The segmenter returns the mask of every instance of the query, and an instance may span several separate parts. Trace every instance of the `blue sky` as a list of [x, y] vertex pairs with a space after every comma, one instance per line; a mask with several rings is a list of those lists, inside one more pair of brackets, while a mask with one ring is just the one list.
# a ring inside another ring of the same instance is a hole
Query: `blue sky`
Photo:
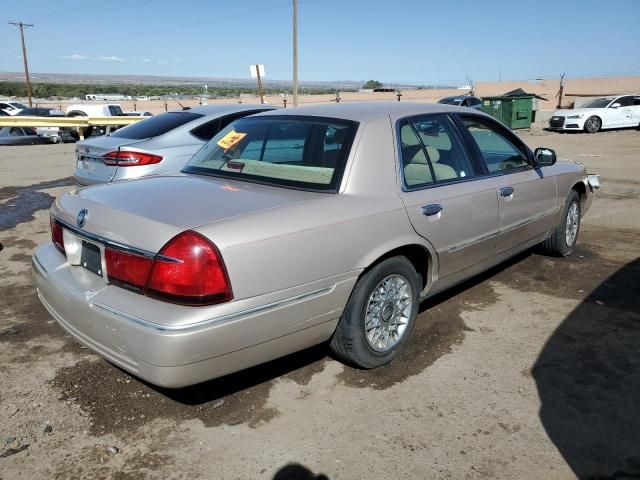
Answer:
[[[537, 77], [556, 77], [563, 71], [569, 76], [596, 75], [640, 75], [640, 0], [537, 0], [528, 2], [499, 0], [405, 0], [396, 2], [371, 0], [299, 0], [299, 70], [301, 80], [353, 80], [376, 79], [387, 82], [427, 83], [463, 83], [467, 75], [476, 81], [497, 79], [501, 70], [503, 79], [529, 79]], [[6, 22], [19, 20], [36, 24], [25, 31], [32, 72], [171, 75], [249, 78], [249, 63], [264, 63], [268, 79], [291, 79], [291, 0], [181, 0], [72, 0], [4, 0], [0, 16], [0, 71], [22, 71], [18, 31]]]

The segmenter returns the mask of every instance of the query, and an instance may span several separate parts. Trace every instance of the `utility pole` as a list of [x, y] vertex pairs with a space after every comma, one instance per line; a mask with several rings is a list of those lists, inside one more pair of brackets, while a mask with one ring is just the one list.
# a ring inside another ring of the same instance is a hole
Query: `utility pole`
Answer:
[[557, 93], [558, 100], [557, 109], [561, 109], [562, 107], [562, 101], [564, 84], [563, 83], [565, 75], [565, 73], [563, 73], [560, 78], [560, 82], [558, 94]]
[[260, 103], [264, 105], [264, 99], [263, 88], [260, 73], [260, 65], [257, 64], [255, 65], [256, 69], [256, 74], [257, 78], [258, 88], [260, 99]]
[[32, 91], [29, 73], [28, 66], [26, 49], [24, 37], [24, 27], [33, 27], [33, 24], [26, 24], [21, 21], [19, 22], [9, 22], [9, 24], [19, 27], [21, 37], [22, 53], [27, 87], [28, 99], [29, 106], [32, 107]]
[[297, 0], [293, 0], [293, 79], [292, 83], [293, 97], [293, 107], [298, 107], [298, 58], [297, 35]]

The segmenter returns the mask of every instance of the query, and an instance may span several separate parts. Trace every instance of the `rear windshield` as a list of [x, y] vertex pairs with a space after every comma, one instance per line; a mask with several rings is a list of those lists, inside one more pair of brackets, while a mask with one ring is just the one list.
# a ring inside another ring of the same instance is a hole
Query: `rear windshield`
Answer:
[[164, 134], [171, 130], [203, 116], [200, 114], [184, 111], [170, 112], [147, 118], [138, 122], [118, 130], [110, 135], [113, 137], [131, 139], [142, 139], [154, 137]]
[[210, 175], [315, 191], [337, 191], [357, 126], [357, 122], [317, 117], [305, 117], [270, 116], [240, 119], [225, 128], [202, 147], [185, 167], [183, 172]]

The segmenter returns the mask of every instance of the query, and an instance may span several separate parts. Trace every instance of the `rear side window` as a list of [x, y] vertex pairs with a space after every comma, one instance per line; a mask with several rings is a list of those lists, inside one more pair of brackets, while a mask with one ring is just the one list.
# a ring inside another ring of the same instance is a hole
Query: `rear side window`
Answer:
[[475, 174], [472, 164], [466, 152], [454, 131], [451, 124], [445, 116], [433, 115], [402, 121], [400, 129], [402, 162], [406, 187], [418, 187], [428, 185], [435, 182], [445, 182], [476, 175]]
[[178, 112], [170, 112], [147, 118], [138, 122], [123, 128], [111, 134], [112, 137], [139, 140], [159, 136], [187, 123], [203, 116], [203, 115], [186, 111], [180, 111]]
[[212, 120], [201, 125], [193, 129], [191, 133], [199, 139], [205, 141], [209, 140], [221, 130], [225, 128], [234, 121], [243, 117], [265, 111], [266, 110], [255, 110], [251, 111], [245, 111], [236, 113]]

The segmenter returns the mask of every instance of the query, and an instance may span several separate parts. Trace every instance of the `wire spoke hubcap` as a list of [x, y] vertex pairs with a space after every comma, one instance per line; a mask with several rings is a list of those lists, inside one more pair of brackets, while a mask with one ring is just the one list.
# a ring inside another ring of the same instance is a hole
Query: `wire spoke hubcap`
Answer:
[[413, 293], [407, 279], [397, 273], [386, 277], [376, 285], [369, 297], [365, 312], [365, 336], [368, 343], [375, 351], [382, 352], [389, 351], [399, 342], [406, 330], [413, 308]]
[[578, 205], [575, 201], [571, 205], [567, 214], [566, 223], [565, 241], [567, 246], [570, 247], [575, 243], [578, 232], [579, 224], [579, 212]]

